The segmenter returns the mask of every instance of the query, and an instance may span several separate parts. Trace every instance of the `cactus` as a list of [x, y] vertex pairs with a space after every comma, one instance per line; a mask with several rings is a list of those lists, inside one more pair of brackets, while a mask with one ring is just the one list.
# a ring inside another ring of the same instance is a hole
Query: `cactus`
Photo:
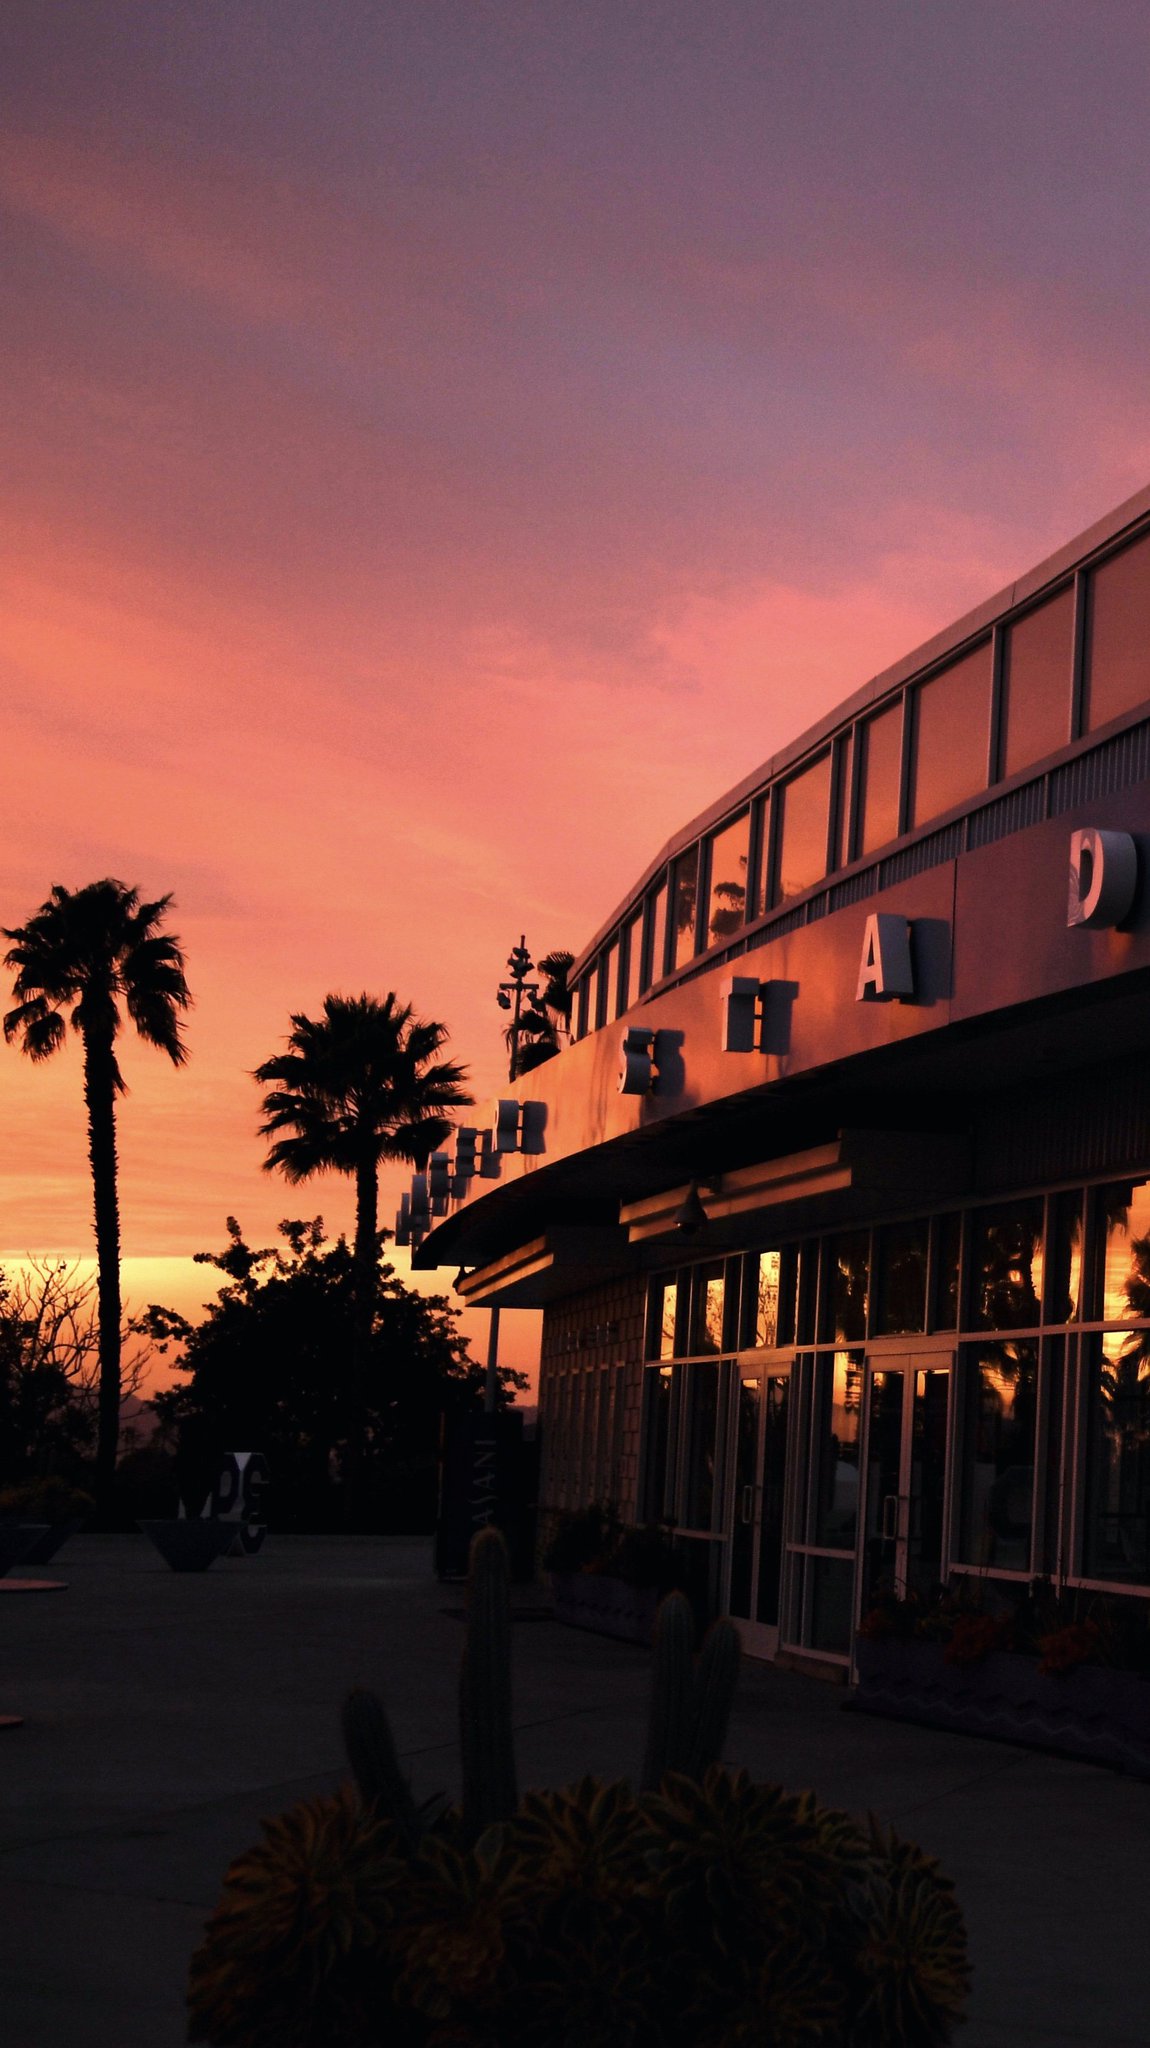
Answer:
[[694, 1623], [687, 1596], [675, 1591], [661, 1603], [656, 1621], [647, 1742], [641, 1777], [642, 1788], [656, 1790], [669, 1770], [701, 1779], [710, 1763], [717, 1762], [726, 1735], [737, 1679], [740, 1649], [737, 1631], [728, 1620], [717, 1621], [708, 1633], [696, 1667], [693, 1655]]
[[424, 1830], [407, 1778], [403, 1775], [386, 1710], [376, 1694], [358, 1687], [347, 1696], [342, 1711], [342, 1726], [346, 1749], [363, 1807], [394, 1822], [407, 1849], [414, 1850]]
[[460, 1736], [463, 1773], [463, 1818], [466, 1830], [475, 1838], [493, 1823], [510, 1818], [518, 1806], [511, 1699], [509, 1562], [505, 1541], [497, 1529], [488, 1526], [474, 1538], [471, 1549], [467, 1612], [467, 1635], [460, 1676]]
[[720, 1762], [734, 1699], [741, 1653], [740, 1639], [735, 1625], [725, 1617], [715, 1621], [707, 1633], [699, 1656], [692, 1693], [692, 1724], [691, 1741], [684, 1768], [687, 1775], [701, 1781], [709, 1767]]
[[685, 1769], [691, 1742], [694, 1623], [690, 1605], [684, 1593], [674, 1591], [661, 1602], [657, 1616], [654, 1638], [647, 1740], [641, 1776], [642, 1789], [657, 1789], [667, 1771]]

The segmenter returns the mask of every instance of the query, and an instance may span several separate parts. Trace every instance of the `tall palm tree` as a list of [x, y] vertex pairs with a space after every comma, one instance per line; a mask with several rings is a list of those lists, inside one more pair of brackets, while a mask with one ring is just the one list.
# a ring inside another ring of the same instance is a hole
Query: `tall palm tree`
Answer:
[[34, 1063], [47, 1059], [62, 1047], [67, 1035], [65, 1012], [81, 1038], [98, 1271], [99, 1384], [96, 1489], [101, 1511], [108, 1511], [115, 1474], [121, 1391], [120, 1229], [114, 1099], [126, 1090], [115, 1049], [123, 1004], [140, 1037], [165, 1052], [177, 1067], [187, 1058], [180, 1014], [191, 1002], [179, 940], [160, 929], [172, 897], [142, 904], [137, 890], [109, 877], [72, 892], [58, 885], [23, 927], [2, 930], [11, 943], [4, 963], [13, 970], [15, 1007], [4, 1016], [4, 1039], [17, 1040]]
[[[444, 1024], [421, 1020], [390, 991], [385, 998], [326, 996], [320, 1019], [293, 1013], [287, 1050], [257, 1067], [254, 1078], [266, 1088], [260, 1134], [272, 1139], [264, 1170], [280, 1170], [293, 1185], [318, 1173], [336, 1171], [354, 1179], [356, 1198], [352, 1379], [359, 1409], [364, 1408], [378, 1283], [378, 1176], [385, 1160], [408, 1161], [421, 1168], [452, 1128], [444, 1111], [471, 1104], [465, 1067], [436, 1057], [449, 1037]], [[363, 1513], [364, 1445], [357, 1437], [349, 1446], [348, 1515], [353, 1522]]]

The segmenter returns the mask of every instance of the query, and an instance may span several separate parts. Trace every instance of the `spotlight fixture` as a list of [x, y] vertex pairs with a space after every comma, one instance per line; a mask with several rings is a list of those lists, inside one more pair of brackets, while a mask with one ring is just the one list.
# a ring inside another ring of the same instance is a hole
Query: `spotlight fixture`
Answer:
[[706, 1223], [708, 1218], [700, 1196], [698, 1182], [692, 1177], [687, 1193], [674, 1218], [674, 1224], [679, 1233], [684, 1236], [695, 1235]]

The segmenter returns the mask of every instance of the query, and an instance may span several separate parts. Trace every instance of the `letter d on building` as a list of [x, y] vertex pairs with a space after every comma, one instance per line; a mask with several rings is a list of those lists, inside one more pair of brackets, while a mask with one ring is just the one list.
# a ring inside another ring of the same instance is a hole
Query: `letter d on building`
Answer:
[[1132, 908], [1138, 880], [1137, 850], [1133, 838], [1125, 833], [1086, 827], [1071, 834], [1070, 867], [1067, 925], [1071, 928], [1105, 928], [1119, 925]]

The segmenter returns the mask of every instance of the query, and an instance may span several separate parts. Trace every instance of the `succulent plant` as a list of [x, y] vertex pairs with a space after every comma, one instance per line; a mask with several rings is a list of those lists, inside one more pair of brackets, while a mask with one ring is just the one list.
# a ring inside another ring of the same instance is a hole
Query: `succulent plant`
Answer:
[[886, 1831], [720, 1765], [740, 1652], [731, 1623], [714, 1624], [696, 1660], [691, 1609], [681, 1594], [664, 1601], [657, 1626], [641, 1790], [588, 1777], [570, 1788], [517, 1795], [510, 1685], [510, 1604], [506, 1553], [497, 1534], [485, 1531], [474, 1543], [460, 1699], [463, 1796], [458, 1808], [416, 1805], [380, 1700], [358, 1690], [344, 1703], [344, 1731], [358, 1792], [296, 1808], [265, 1826], [265, 1841], [233, 1863], [190, 1976], [192, 2038], [228, 2048], [765, 2048], [942, 2048], [961, 2015], [967, 1988], [965, 1933], [952, 1888], [921, 1850]]

